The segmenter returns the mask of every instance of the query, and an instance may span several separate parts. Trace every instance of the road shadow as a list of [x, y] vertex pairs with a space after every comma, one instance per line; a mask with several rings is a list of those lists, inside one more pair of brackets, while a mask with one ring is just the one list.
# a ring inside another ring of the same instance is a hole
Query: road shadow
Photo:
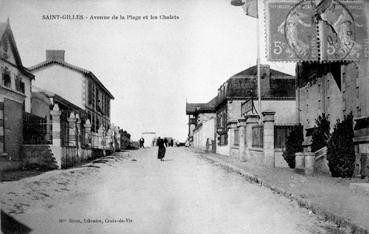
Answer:
[[163, 159], [163, 161], [175, 161], [172, 159]]
[[2, 209], [1, 211], [1, 230], [3, 234], [27, 234], [31, 232], [32, 230], [32, 229], [25, 225], [21, 223], [11, 216], [3, 211]]

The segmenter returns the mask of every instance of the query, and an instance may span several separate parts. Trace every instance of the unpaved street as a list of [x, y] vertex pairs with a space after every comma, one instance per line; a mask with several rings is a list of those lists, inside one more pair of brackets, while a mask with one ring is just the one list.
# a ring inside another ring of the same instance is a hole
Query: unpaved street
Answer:
[[33, 233], [197, 233], [336, 233], [337, 231], [333, 225], [322, 221], [316, 216], [305, 209], [299, 208], [296, 203], [255, 184], [250, 184], [240, 175], [213, 164], [186, 148], [168, 148], [164, 163], [156, 159], [156, 148], [120, 153], [115, 156], [77, 168], [61, 171], [53, 171], [34, 177], [15, 182], [8, 182], [0, 184], [2, 210], [32, 230]]

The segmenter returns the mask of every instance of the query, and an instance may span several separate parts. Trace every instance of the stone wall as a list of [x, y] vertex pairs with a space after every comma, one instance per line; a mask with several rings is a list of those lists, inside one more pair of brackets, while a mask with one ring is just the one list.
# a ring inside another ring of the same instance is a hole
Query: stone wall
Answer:
[[230, 149], [230, 156], [236, 158], [240, 157], [239, 156], [239, 147], [237, 146], [231, 146]]
[[[199, 127], [194, 130], [193, 146], [196, 148], [198, 148], [204, 150], [206, 149], [206, 145], [207, 139], [209, 139], [211, 145], [211, 142], [215, 140], [215, 117], [213, 116], [203, 122], [202, 123]], [[209, 149], [211, 149], [211, 147], [213, 146], [209, 145]]]
[[344, 106], [342, 93], [332, 74], [329, 73], [315, 80], [308, 83], [303, 87], [299, 88], [298, 92], [299, 104], [299, 118], [304, 129], [311, 128], [315, 126], [315, 120], [323, 113], [329, 114], [329, 119], [331, 123], [331, 129], [334, 125], [336, 123], [336, 119], [342, 119]]
[[247, 158], [246, 156], [246, 161], [248, 161], [258, 165], [263, 165], [264, 163], [264, 152], [262, 148], [250, 148], [248, 151]]
[[230, 148], [229, 143], [226, 145], [220, 145], [217, 143], [216, 149], [216, 153], [219, 154], [229, 156], [229, 152]]
[[289, 167], [286, 161], [283, 157], [283, 151], [280, 149], [275, 149], [275, 154], [274, 152], [275, 158], [275, 167], [282, 168], [289, 168]]
[[23, 145], [21, 151], [21, 157], [23, 164], [24, 167], [29, 168], [39, 168], [47, 170], [50, 169], [54, 169], [58, 168], [56, 158], [55, 158], [50, 145]]
[[64, 168], [70, 167], [74, 165], [94, 158], [100, 157], [104, 155], [102, 150], [83, 149], [74, 147], [60, 147], [61, 155], [60, 159], [59, 157], [54, 155], [55, 151], [54, 147], [51, 145], [23, 145], [21, 152], [22, 166], [28, 168], [38, 168], [46, 170], [55, 169], [59, 167]]

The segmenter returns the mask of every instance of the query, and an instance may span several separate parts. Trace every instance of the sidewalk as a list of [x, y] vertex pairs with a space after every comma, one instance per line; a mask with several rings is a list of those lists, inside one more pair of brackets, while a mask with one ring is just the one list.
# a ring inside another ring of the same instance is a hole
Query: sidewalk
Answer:
[[362, 194], [352, 192], [349, 188], [350, 183], [357, 182], [364, 182], [368, 180], [335, 178], [324, 175], [305, 176], [298, 174], [292, 169], [288, 168], [267, 168], [255, 165], [248, 162], [240, 162], [238, 159], [227, 156], [220, 155], [212, 153], [208, 153], [195, 149], [190, 149], [212, 162], [234, 171], [242, 175], [251, 182], [257, 183], [285, 196], [297, 201], [300, 206], [310, 209], [314, 213], [324, 217], [326, 219], [334, 222], [340, 226], [344, 226], [350, 228], [353, 233], [369, 233], [369, 196]]

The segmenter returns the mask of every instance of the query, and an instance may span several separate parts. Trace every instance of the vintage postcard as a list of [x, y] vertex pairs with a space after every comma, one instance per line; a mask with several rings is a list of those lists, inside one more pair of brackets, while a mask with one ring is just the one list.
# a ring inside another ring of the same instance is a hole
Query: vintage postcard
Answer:
[[0, 0], [0, 234], [109, 233], [197, 234], [205, 233], [369, 233], [369, 53], [368, 20], [369, 4], [366, 0]]

